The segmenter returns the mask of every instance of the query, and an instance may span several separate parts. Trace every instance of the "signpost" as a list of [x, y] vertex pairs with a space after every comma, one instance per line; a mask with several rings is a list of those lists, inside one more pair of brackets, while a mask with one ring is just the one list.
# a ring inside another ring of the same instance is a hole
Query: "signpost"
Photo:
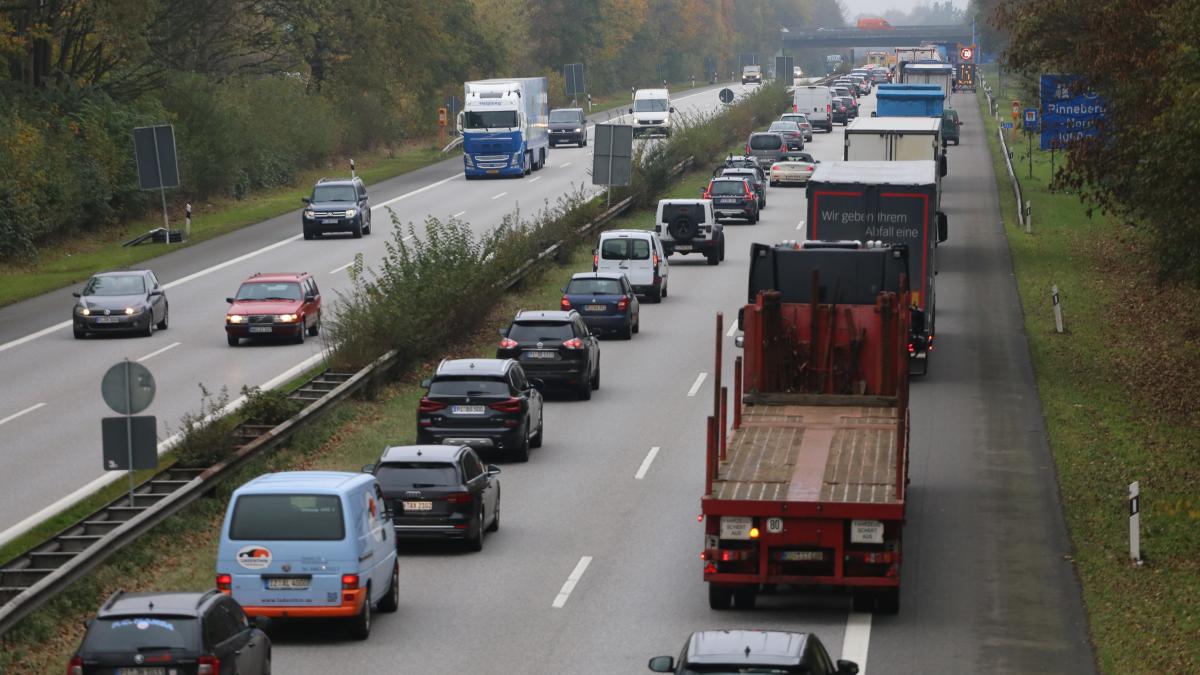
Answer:
[[577, 103], [577, 99], [587, 93], [583, 62], [564, 65], [565, 95]]
[[592, 172], [592, 185], [606, 185], [608, 194], [606, 198], [607, 204], [611, 207], [611, 186], [625, 186], [630, 184], [632, 157], [633, 125], [596, 124], [594, 143], [595, 147]]
[[1028, 171], [1027, 178], [1032, 180], [1032, 143], [1033, 135], [1036, 130], [1038, 119], [1038, 111], [1034, 108], [1026, 108], [1023, 112], [1023, 128], [1027, 137], [1028, 143]]
[[[145, 190], [159, 189], [160, 193], [166, 239], [169, 244], [172, 240], [164, 189], [180, 187], [173, 125], [159, 125], [148, 127], [138, 127], [133, 130], [134, 149], [138, 172], [140, 189]], [[182, 240], [178, 234], [174, 241]]]
[[153, 376], [145, 366], [125, 360], [111, 367], [105, 374], [101, 383], [102, 398], [112, 410], [123, 416], [118, 418], [102, 418], [102, 431], [104, 470], [129, 470], [129, 505], [134, 507], [134, 471], [157, 468], [157, 445], [155, 431], [156, 421], [154, 416], [134, 416], [146, 409], [155, 398], [156, 386]]
[[1044, 150], [1068, 146], [1071, 142], [1082, 138], [1096, 136], [1099, 132], [1099, 124], [1106, 116], [1106, 102], [1093, 92], [1078, 92], [1079, 78], [1071, 75], [1043, 74], [1040, 79], [1040, 148]]
[[794, 73], [794, 57], [786, 56], [777, 56], [775, 59], [775, 73], [776, 83], [781, 86], [786, 87], [792, 86], [794, 83], [793, 71]]
[[[460, 102], [454, 94], [445, 98], [445, 106], [448, 110], [448, 119], [457, 119], [457, 116]], [[450, 127], [452, 136], [457, 136], [457, 125]]]
[[728, 88], [723, 88], [719, 93], [719, 97], [720, 101], [726, 104], [730, 103], [734, 100], [735, 96], [733, 91]]

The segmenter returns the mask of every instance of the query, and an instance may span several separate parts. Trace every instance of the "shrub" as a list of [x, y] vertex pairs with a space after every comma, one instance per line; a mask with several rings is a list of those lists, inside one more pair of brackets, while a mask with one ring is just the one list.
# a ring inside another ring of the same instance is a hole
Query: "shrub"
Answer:
[[239, 411], [239, 416], [243, 418], [245, 423], [276, 426], [290, 419], [300, 412], [306, 406], [301, 402], [291, 398], [283, 390], [273, 389], [263, 390], [258, 387], [251, 387], [243, 386], [241, 393], [247, 399]]
[[236, 448], [233, 433], [239, 423], [234, 416], [222, 414], [229, 403], [229, 396], [227, 388], [223, 388], [215, 396], [202, 384], [198, 384], [201, 394], [201, 402], [198, 411], [186, 414], [181, 418], [180, 429], [180, 439], [174, 450], [177, 464], [183, 467], [206, 468], [228, 457]]

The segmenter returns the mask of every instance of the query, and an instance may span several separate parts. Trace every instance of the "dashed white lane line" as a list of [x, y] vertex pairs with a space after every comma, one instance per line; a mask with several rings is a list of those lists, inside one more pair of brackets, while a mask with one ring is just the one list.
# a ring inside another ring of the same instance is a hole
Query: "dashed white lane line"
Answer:
[[732, 321], [729, 329], [726, 334], [727, 337], [733, 337], [737, 330], [738, 329], [736, 321]]
[[373, 207], [373, 210], [383, 208], [389, 205], [407, 198], [424, 192], [433, 188], [454, 180], [462, 178], [464, 174], [460, 173], [456, 174], [447, 178], [440, 180], [404, 194], [398, 196], [383, 202]]
[[798, 224], [796, 228], [796, 230], [802, 230], [805, 228], [806, 222], [807, 221], [801, 220]]
[[183, 343], [177, 341], [167, 346], [152, 352], [138, 359], [137, 362], [143, 362], [168, 351], [178, 346]]
[[660, 449], [660, 446], [652, 446], [635, 474], [635, 480], [643, 480]]
[[500, 193], [499, 193], [491, 198], [493, 200], [499, 199], [499, 198], [503, 197], [509, 193], [505, 191]]
[[464, 210], [456, 213], [452, 214], [451, 218], [458, 218], [468, 212]]
[[36, 404], [1, 419], [0, 420], [0, 425], [3, 425], [24, 415], [37, 410], [45, 406], [46, 402], [40, 402]]
[[529, 182], [531, 183], [536, 182], [542, 178], [541, 176], [539, 176], [532, 178]]
[[860, 675], [865, 675], [867, 671], [867, 660], [872, 619], [872, 612], [849, 612], [842, 649], [842, 658], [855, 662], [858, 666]]
[[329, 274], [335, 274], [350, 267], [350, 266], [354, 264], [354, 261], [352, 261], [331, 270], [330, 270]]
[[562, 164], [561, 164], [559, 168], [564, 168], [568, 167], [572, 165], [572, 162], [566, 162]]
[[564, 583], [552, 604], [553, 608], [560, 608], [564, 607], [570, 595], [592, 560], [592, 556], [582, 556], [572, 572]]
[[687, 394], [688, 397], [693, 397], [697, 394], [707, 377], [707, 372], [700, 372], [692, 385]]

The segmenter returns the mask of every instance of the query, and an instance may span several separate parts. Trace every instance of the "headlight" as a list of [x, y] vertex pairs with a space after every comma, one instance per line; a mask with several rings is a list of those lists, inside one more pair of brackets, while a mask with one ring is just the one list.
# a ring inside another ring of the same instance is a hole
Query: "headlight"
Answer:
[[581, 132], [584, 130], [581, 128], [576, 128], [575, 127], [574, 132]]
[[357, 209], [353, 208], [348, 208], [345, 213], [345, 217], [350, 218], [354, 217], [357, 213]]
[[303, 212], [303, 217], [307, 219], [311, 219], [315, 217], [314, 211], [311, 209], [305, 209]]
[[232, 324], [236, 324], [245, 323], [246, 319], [245, 315], [227, 315], [227, 322]]
[[88, 316], [91, 314], [90, 310], [86, 307], [77, 306], [76, 308], [78, 313], [83, 316]]
[[141, 311], [141, 308], [128, 307], [123, 311], [127, 315], [133, 315]]
[[519, 165], [522, 160], [522, 153], [518, 152], [513, 154], [512, 159], [512, 165]]
[[276, 315], [275, 319], [277, 322], [286, 323], [296, 322], [298, 318], [298, 314], [279, 314], [281, 315]]

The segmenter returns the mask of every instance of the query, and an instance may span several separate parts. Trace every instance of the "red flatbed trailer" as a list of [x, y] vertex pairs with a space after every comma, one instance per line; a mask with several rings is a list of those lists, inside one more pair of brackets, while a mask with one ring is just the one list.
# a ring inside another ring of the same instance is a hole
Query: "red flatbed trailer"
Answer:
[[[763, 291], [742, 310], [744, 359], [735, 363], [732, 432], [725, 438], [722, 406], [710, 419], [705, 494], [701, 502], [706, 542], [701, 554], [712, 608], [751, 608], [763, 585], [838, 586], [852, 589], [856, 611], [898, 612], [908, 454], [908, 367], [909, 293], [879, 292], [874, 304], [784, 303], [778, 291]], [[721, 318], [718, 314], [717, 382], [720, 389]], [[717, 394], [716, 406], [724, 403], [724, 395]]]

